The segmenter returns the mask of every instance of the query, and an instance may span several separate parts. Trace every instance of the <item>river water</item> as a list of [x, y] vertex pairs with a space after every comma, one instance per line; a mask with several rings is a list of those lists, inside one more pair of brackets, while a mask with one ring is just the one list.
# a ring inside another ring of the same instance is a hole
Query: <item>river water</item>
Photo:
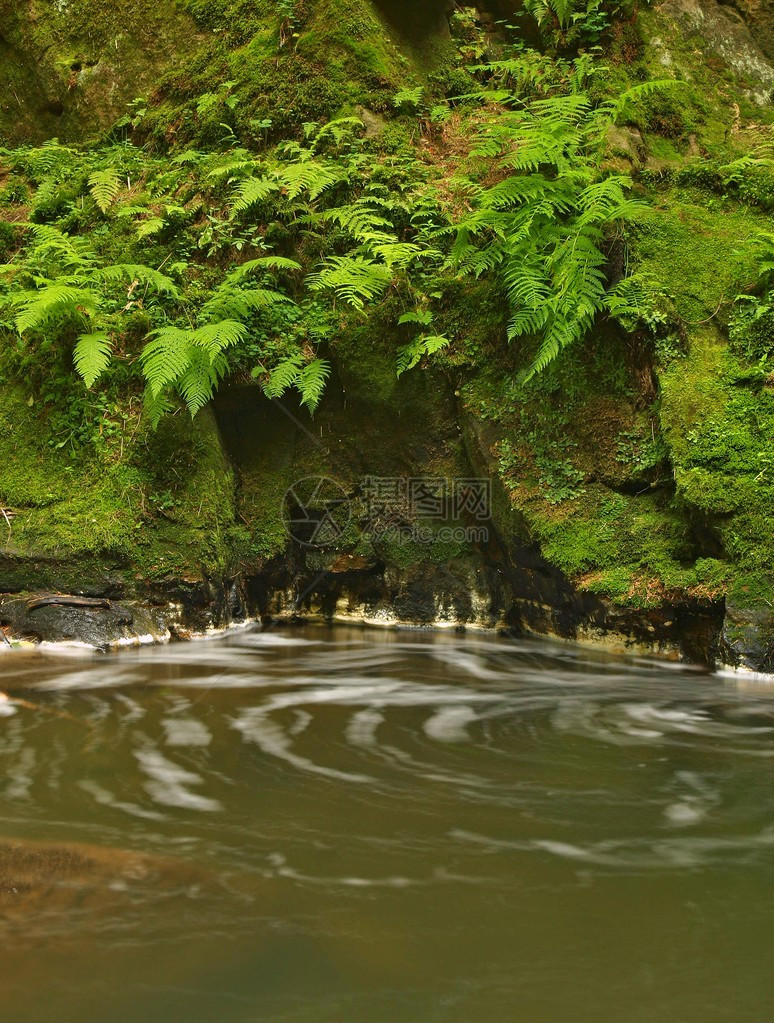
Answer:
[[653, 661], [616, 659], [544, 643], [430, 633], [311, 628], [295, 631], [248, 630], [217, 640], [91, 658], [8, 652], [0, 665], [0, 783], [0, 1020], [66, 1023], [361, 1023], [646, 1023], [760, 1023], [774, 1014], [774, 686]]

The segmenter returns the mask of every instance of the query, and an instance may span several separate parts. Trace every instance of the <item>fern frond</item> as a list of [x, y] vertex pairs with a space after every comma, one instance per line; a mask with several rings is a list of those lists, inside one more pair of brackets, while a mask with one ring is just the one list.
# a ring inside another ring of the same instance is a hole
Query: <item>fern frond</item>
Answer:
[[[367, 235], [373, 237], [379, 235], [381, 228], [393, 228], [390, 220], [377, 214], [367, 205], [359, 201], [351, 205], [329, 209], [315, 215], [316, 219], [325, 222], [334, 222], [354, 238], [359, 241], [363, 241]], [[380, 232], [383, 240], [391, 240], [394, 236], [389, 232]]]
[[290, 272], [302, 269], [301, 265], [293, 259], [272, 255], [258, 258], [245, 262], [228, 273], [227, 280], [234, 284], [240, 283], [248, 276], [258, 270], [281, 270]]
[[371, 301], [381, 296], [386, 290], [392, 279], [392, 274], [387, 267], [361, 256], [346, 256], [342, 257], [331, 257], [325, 261], [321, 270], [308, 276], [307, 281], [311, 290], [316, 291], [331, 290], [338, 297], [358, 309], [362, 309], [366, 301]]
[[101, 212], [106, 213], [116, 200], [121, 190], [121, 179], [115, 169], [95, 171], [88, 180], [90, 192]]
[[283, 361], [270, 373], [269, 380], [264, 384], [263, 389], [268, 398], [275, 399], [281, 397], [289, 387], [293, 386], [300, 373], [304, 360], [302, 352], [297, 351]]
[[29, 256], [33, 260], [50, 256], [58, 257], [65, 266], [72, 269], [89, 266], [96, 257], [83, 238], [72, 238], [53, 226], [49, 225], [30, 223], [25, 223], [18, 225], [30, 231], [34, 240]]
[[137, 238], [141, 240], [158, 234], [163, 228], [165, 224], [165, 219], [158, 217], [152, 217], [138, 224], [136, 232]]
[[400, 377], [404, 373], [414, 368], [424, 356], [429, 356], [447, 347], [451, 340], [444, 335], [422, 335], [406, 345], [402, 346], [398, 349], [397, 364], [397, 376]]
[[202, 348], [192, 348], [189, 353], [189, 359], [187, 367], [177, 383], [177, 387], [187, 406], [192, 418], [211, 400], [220, 378], [226, 370], [226, 363], [220, 358], [212, 359], [209, 354]]
[[150, 422], [153, 429], [156, 429], [163, 416], [172, 410], [173, 405], [168, 396], [163, 390], [154, 395], [150, 385], [147, 385], [143, 395], [143, 412]]
[[214, 318], [242, 320], [247, 319], [251, 313], [268, 309], [278, 305], [294, 305], [293, 300], [284, 294], [268, 289], [256, 288], [244, 291], [224, 283], [201, 309], [200, 317], [206, 321]]
[[96, 309], [98, 301], [95, 295], [86, 289], [62, 284], [53, 284], [38, 291], [25, 293], [20, 296], [18, 302], [21, 308], [15, 319], [16, 328], [21, 335], [29, 330], [40, 330], [60, 326], [70, 321], [90, 315]]
[[266, 177], [262, 178], [249, 178], [238, 185], [231, 203], [231, 208], [233, 213], [245, 212], [280, 191], [280, 184], [275, 178]]
[[291, 201], [299, 197], [303, 192], [307, 193], [310, 201], [314, 201], [326, 190], [341, 181], [344, 175], [342, 169], [332, 164], [325, 164], [310, 160], [287, 165], [279, 171], [279, 178], [283, 192]]
[[412, 243], [402, 242], [393, 242], [389, 243], [378, 243], [371, 246], [372, 253], [381, 258], [390, 271], [406, 268], [419, 257], [426, 258], [441, 255], [437, 250], [431, 250]]
[[687, 86], [686, 82], [676, 79], [654, 79], [631, 86], [619, 95], [609, 106], [606, 112], [607, 116], [614, 122], [618, 121], [629, 105], [658, 92], [668, 91], [677, 88]]
[[319, 404], [331, 371], [330, 363], [326, 360], [318, 358], [307, 364], [300, 372], [294, 381], [294, 385], [301, 395], [301, 401], [311, 412], [315, 411]]
[[167, 327], [158, 329], [151, 334], [151, 338], [140, 353], [140, 362], [152, 395], [155, 399], [165, 387], [176, 382], [187, 370], [191, 361], [191, 332], [177, 327]]
[[74, 363], [76, 370], [83, 379], [87, 388], [91, 388], [96, 381], [109, 365], [112, 346], [110, 337], [104, 331], [81, 335], [78, 339], [73, 352]]
[[360, 118], [353, 116], [348, 116], [329, 121], [318, 130], [312, 145], [312, 150], [317, 150], [328, 137], [332, 135], [336, 144], [340, 145], [345, 138], [364, 128], [364, 123]]
[[191, 343], [206, 350], [210, 357], [211, 361], [226, 348], [234, 346], [246, 338], [249, 332], [247, 327], [242, 323], [232, 320], [224, 320], [217, 323], [209, 324], [199, 328], [190, 334]]
[[423, 325], [429, 325], [433, 319], [433, 312], [427, 309], [422, 310], [413, 310], [403, 314], [398, 321], [399, 325], [410, 323], [415, 323]]
[[159, 293], [164, 293], [173, 298], [179, 298], [179, 293], [176, 285], [169, 277], [157, 270], [140, 264], [115, 264], [94, 271], [94, 279], [110, 283], [122, 280], [136, 281], [149, 287]]
[[529, 382], [559, 356], [562, 351], [578, 338], [580, 332], [577, 324], [568, 321], [561, 316], [555, 316], [545, 332], [541, 341], [537, 355], [528, 369], [522, 374], [521, 381], [524, 385]]

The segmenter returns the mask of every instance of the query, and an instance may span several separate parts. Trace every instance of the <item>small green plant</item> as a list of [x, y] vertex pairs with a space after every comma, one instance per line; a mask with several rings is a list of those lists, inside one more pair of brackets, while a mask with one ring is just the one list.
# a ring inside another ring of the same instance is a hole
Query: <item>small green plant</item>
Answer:
[[751, 293], [737, 295], [729, 326], [730, 340], [735, 349], [749, 361], [766, 364], [774, 352], [774, 233], [762, 233], [756, 240], [760, 253], [759, 276]]
[[649, 82], [632, 88], [616, 99], [596, 104], [585, 87], [592, 70], [586, 58], [554, 65], [561, 72], [553, 90], [525, 102], [510, 83], [530, 81], [535, 61], [542, 67], [545, 59], [524, 54], [484, 66], [500, 87], [489, 90], [488, 97], [507, 108], [498, 117], [486, 122], [475, 153], [499, 170], [497, 183], [484, 187], [471, 178], [467, 182], [469, 213], [454, 225], [455, 238], [447, 266], [476, 277], [496, 272], [505, 286], [511, 306], [510, 338], [538, 339], [537, 353], [521, 378], [527, 383], [570, 345], [582, 339], [600, 313], [607, 312], [620, 316], [627, 310], [636, 311], [637, 282], [627, 279], [612, 285], [606, 276], [605, 233], [638, 215], [641, 204], [628, 198], [629, 177], [600, 170], [606, 133], [632, 101], [659, 88], [661, 83]]
[[596, 43], [617, 17], [631, 9], [632, 4], [622, 0], [524, 0], [524, 7], [537, 23], [544, 37], [556, 47], [565, 49], [574, 46]]

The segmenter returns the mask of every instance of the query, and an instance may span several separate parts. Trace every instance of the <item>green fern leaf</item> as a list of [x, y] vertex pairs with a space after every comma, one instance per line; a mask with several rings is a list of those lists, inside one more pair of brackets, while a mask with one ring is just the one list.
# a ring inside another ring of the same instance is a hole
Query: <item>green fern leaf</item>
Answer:
[[62, 284], [53, 284], [36, 291], [22, 294], [17, 300], [21, 308], [15, 319], [16, 328], [21, 335], [29, 330], [54, 329], [67, 323], [91, 315], [99, 304], [96, 296], [86, 289]]
[[150, 422], [153, 429], [156, 429], [163, 416], [172, 410], [173, 405], [168, 396], [163, 390], [156, 394], [154, 394], [149, 384], [145, 389], [143, 397], [143, 407], [144, 413]]
[[362, 309], [366, 301], [371, 301], [381, 296], [386, 290], [392, 279], [392, 274], [387, 267], [361, 256], [346, 256], [342, 257], [331, 257], [325, 261], [321, 270], [308, 276], [307, 281], [311, 290], [316, 291], [332, 290], [337, 296], [356, 308]]
[[189, 362], [185, 371], [177, 382], [177, 387], [187, 406], [192, 418], [211, 400], [220, 378], [225, 371], [226, 365], [223, 360], [218, 358], [212, 359], [209, 353], [202, 348], [192, 348], [189, 353]]
[[400, 377], [404, 373], [414, 368], [424, 356], [432, 355], [445, 348], [450, 344], [450, 339], [444, 335], [422, 335], [410, 343], [398, 349], [397, 364], [397, 376]]
[[189, 335], [191, 343], [207, 351], [211, 361], [226, 348], [236, 345], [248, 335], [248, 328], [242, 323], [232, 320], [226, 320], [201, 327]]
[[294, 383], [301, 396], [301, 401], [311, 412], [315, 411], [319, 404], [331, 371], [330, 363], [323, 359], [315, 359], [304, 367], [295, 379]]
[[241, 213], [249, 210], [280, 191], [280, 183], [274, 178], [250, 178], [237, 185], [231, 204], [232, 213]]
[[82, 335], [78, 338], [73, 355], [75, 368], [84, 381], [87, 388], [91, 388], [96, 381], [109, 365], [112, 346], [110, 337], [104, 331]]
[[89, 179], [90, 192], [101, 212], [106, 213], [116, 200], [121, 190], [121, 179], [115, 169], [108, 169], [94, 172]]
[[421, 310], [413, 310], [403, 314], [398, 321], [399, 325], [411, 323], [415, 323], [423, 325], [429, 325], [433, 319], [433, 312], [427, 309]]
[[205, 320], [216, 319], [247, 319], [251, 313], [263, 311], [278, 305], [295, 305], [292, 299], [281, 293], [268, 289], [253, 288], [247, 291], [231, 287], [228, 282], [218, 289], [210, 300], [201, 308], [201, 318]]
[[191, 332], [175, 327], [166, 327], [155, 330], [140, 354], [140, 362], [153, 397], [157, 398], [165, 387], [176, 382], [186, 371], [191, 363], [193, 346], [191, 342]]
[[289, 387], [293, 385], [299, 376], [304, 361], [302, 352], [298, 351], [283, 361], [270, 373], [269, 380], [265, 383], [263, 389], [268, 398], [275, 399], [281, 397]]
[[284, 257], [271, 255], [257, 258], [246, 262], [237, 267], [228, 274], [227, 281], [232, 284], [238, 284], [257, 270], [279, 270], [291, 272], [301, 270], [301, 265], [294, 260]]
[[156, 235], [164, 228], [165, 220], [159, 217], [151, 217], [139, 224], [136, 233], [139, 240]]
[[157, 270], [140, 264], [116, 264], [94, 271], [94, 279], [108, 282], [114, 282], [122, 280], [135, 281], [153, 289], [157, 292], [166, 294], [173, 298], [179, 298], [179, 293], [177, 287], [169, 277]]
[[294, 200], [304, 192], [308, 193], [309, 200], [314, 201], [325, 191], [342, 180], [347, 175], [338, 167], [309, 160], [283, 167], [279, 174], [281, 186], [288, 199]]

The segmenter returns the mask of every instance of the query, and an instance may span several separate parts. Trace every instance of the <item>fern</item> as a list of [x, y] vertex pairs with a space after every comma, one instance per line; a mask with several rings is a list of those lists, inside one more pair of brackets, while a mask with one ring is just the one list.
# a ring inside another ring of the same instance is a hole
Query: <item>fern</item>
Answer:
[[428, 325], [433, 321], [433, 312], [427, 309], [421, 310], [413, 310], [401, 315], [398, 321], [399, 325], [414, 323], [424, 325]]
[[228, 274], [227, 281], [231, 284], [241, 284], [245, 278], [257, 271], [270, 270], [279, 270], [289, 272], [301, 270], [301, 265], [294, 260], [284, 257], [271, 255], [257, 258], [246, 262], [242, 264]]
[[363, 309], [365, 302], [378, 298], [386, 291], [392, 279], [391, 271], [384, 265], [362, 256], [344, 256], [327, 258], [320, 270], [311, 274], [307, 278], [308, 285], [312, 291], [322, 292], [331, 291], [339, 298], [358, 309]]
[[290, 271], [301, 270], [301, 264], [292, 259], [275, 255], [267, 255], [247, 262], [240, 267], [238, 271], [241, 275], [252, 272], [257, 269], [264, 269]]
[[420, 86], [415, 88], [405, 88], [401, 90], [394, 96], [393, 103], [397, 109], [407, 106], [418, 109], [422, 102], [424, 94], [424, 88]]
[[299, 377], [304, 361], [303, 353], [297, 351], [283, 361], [270, 373], [268, 381], [263, 386], [265, 394], [272, 399], [276, 399], [282, 396], [295, 382]]
[[78, 339], [74, 349], [73, 357], [75, 368], [86, 384], [87, 388], [91, 388], [98, 378], [109, 367], [112, 346], [110, 338], [106, 333], [97, 332], [81, 335]]
[[201, 317], [207, 320], [230, 318], [240, 320], [246, 319], [253, 313], [268, 310], [279, 305], [291, 306], [295, 304], [288, 296], [270, 289], [254, 288], [247, 290], [234, 286], [228, 278], [214, 293], [201, 309]]
[[227, 363], [221, 354], [212, 355], [201, 348], [193, 347], [189, 350], [187, 366], [177, 382], [177, 388], [184, 400], [193, 418], [211, 399], [219, 381], [227, 370]]
[[450, 339], [444, 335], [422, 335], [407, 345], [398, 348], [397, 369], [397, 377], [419, 364], [423, 357], [432, 355], [445, 348], [450, 344]]
[[159, 271], [143, 265], [135, 264], [115, 264], [94, 271], [93, 277], [96, 281], [115, 282], [122, 280], [135, 281], [148, 287], [159, 293], [165, 294], [173, 298], [180, 297], [177, 287], [171, 279]]
[[[574, 85], [526, 102], [511, 93], [507, 96], [514, 107], [486, 126], [475, 150], [502, 168], [504, 176], [485, 189], [475, 185], [468, 190], [471, 212], [458, 222], [447, 267], [476, 277], [496, 272], [504, 283], [511, 308], [509, 339], [524, 338], [537, 345], [536, 354], [521, 378], [526, 383], [553, 361], [567, 346], [582, 340], [599, 313], [620, 307], [625, 300], [623, 292], [609, 292], [604, 245], [605, 230], [616, 222], [637, 217], [642, 205], [627, 198], [630, 180], [622, 175], [605, 175], [599, 170], [606, 133], [615, 116], [638, 97], [653, 90], [636, 87], [617, 101], [595, 106], [588, 94], [576, 82], [588, 72], [581, 59], [573, 63], [576, 72]], [[570, 16], [572, 4], [559, 7], [552, 1], [544, 9]], [[508, 73], [516, 75], [530, 57], [509, 62]], [[417, 352], [405, 350], [403, 360], [411, 363]]]
[[235, 192], [231, 207], [233, 213], [244, 212], [261, 203], [280, 191], [280, 183], [275, 178], [249, 178], [239, 184]]
[[174, 406], [167, 393], [162, 390], [157, 394], [154, 394], [149, 384], [145, 389], [143, 396], [143, 410], [146, 417], [154, 430], [157, 428], [162, 418], [167, 414], [173, 410]]
[[152, 396], [157, 399], [164, 389], [181, 378], [189, 367], [192, 347], [190, 331], [172, 326], [155, 330], [140, 354], [140, 362]]
[[190, 330], [172, 326], [156, 329], [141, 353], [140, 360], [152, 399], [157, 400], [164, 390], [174, 385], [182, 396], [193, 417], [213, 396], [217, 383], [227, 370], [227, 363], [223, 354], [225, 350], [244, 340], [248, 332], [245, 324], [227, 320]]
[[311, 412], [315, 411], [320, 401], [331, 371], [330, 365], [326, 360], [318, 358], [307, 364], [303, 369], [294, 383], [300, 394], [302, 403], [307, 406]]
[[165, 219], [158, 217], [150, 217], [138, 225], [136, 233], [139, 240], [141, 240], [158, 234], [165, 226]]
[[279, 175], [281, 186], [284, 194], [291, 200], [298, 198], [301, 194], [306, 193], [310, 201], [316, 200], [328, 189], [342, 180], [343, 176], [341, 168], [335, 164], [325, 164], [310, 160], [292, 164], [283, 168]]
[[302, 403], [313, 413], [318, 406], [331, 371], [330, 363], [326, 359], [317, 358], [305, 364], [303, 355], [299, 350], [282, 361], [270, 374], [263, 386], [264, 392], [269, 398], [276, 399], [281, 398], [292, 386], [298, 391]]
[[237, 344], [247, 336], [248, 328], [242, 323], [232, 320], [226, 320], [203, 326], [190, 333], [190, 339], [193, 344], [204, 349], [213, 360], [227, 348]]
[[94, 312], [98, 304], [98, 299], [94, 294], [82, 287], [56, 283], [44, 287], [38, 291], [23, 293], [15, 299], [21, 307], [15, 319], [15, 327], [21, 335], [29, 331], [41, 331], [86, 318]]
[[90, 192], [101, 212], [106, 213], [115, 202], [121, 190], [121, 180], [115, 169], [108, 169], [94, 172], [89, 179]]

